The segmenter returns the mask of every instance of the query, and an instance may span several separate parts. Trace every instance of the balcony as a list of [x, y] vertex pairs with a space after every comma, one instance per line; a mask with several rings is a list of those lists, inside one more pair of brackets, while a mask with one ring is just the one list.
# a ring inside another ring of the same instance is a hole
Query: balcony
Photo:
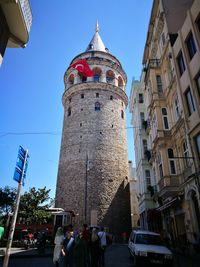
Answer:
[[146, 132], [148, 134], [150, 130], [150, 120], [148, 119], [149, 120], [144, 120], [142, 123], [142, 125]]
[[1, 7], [7, 22], [9, 28], [10, 34], [7, 46], [12, 48], [15, 47], [25, 47], [26, 43], [28, 42], [30, 29], [32, 22], [32, 14], [30, 6], [29, 0], [1, 0], [0, 3]]
[[171, 196], [177, 193], [180, 189], [179, 190], [180, 184], [180, 176], [176, 175], [172, 175], [174, 176], [166, 176], [160, 179], [159, 183], [158, 181], [159, 190], [158, 192], [159, 196], [166, 197]]
[[147, 150], [143, 153], [145, 154], [145, 157], [149, 162], [152, 156], [152, 154], [150, 150]]

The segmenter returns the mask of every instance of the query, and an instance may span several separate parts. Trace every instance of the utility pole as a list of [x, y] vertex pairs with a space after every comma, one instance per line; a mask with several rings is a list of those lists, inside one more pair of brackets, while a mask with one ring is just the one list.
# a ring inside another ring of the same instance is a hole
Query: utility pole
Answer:
[[24, 183], [24, 180], [26, 173], [27, 166], [28, 150], [25, 150], [20, 146], [18, 154], [17, 165], [16, 163], [17, 167], [15, 169], [14, 177], [13, 179], [17, 181], [18, 181], [18, 187], [17, 192], [16, 201], [12, 218], [11, 223], [7, 244], [5, 256], [3, 264], [3, 267], [7, 267], [8, 265], [12, 243], [13, 238], [14, 234], [16, 221], [17, 217], [20, 200], [20, 196], [21, 188]]
[[84, 199], [85, 205], [85, 212], [84, 210], [85, 224], [87, 221], [87, 199], [88, 191], [87, 193], [88, 189], [87, 191], [88, 187], [87, 189], [88, 179], [89, 164], [88, 157], [88, 153], [86, 156], [86, 169], [85, 184], [85, 201]]

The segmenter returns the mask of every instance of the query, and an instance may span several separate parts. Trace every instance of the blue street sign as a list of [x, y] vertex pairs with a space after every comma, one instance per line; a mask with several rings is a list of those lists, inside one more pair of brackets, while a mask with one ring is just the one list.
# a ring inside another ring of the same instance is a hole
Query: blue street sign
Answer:
[[20, 182], [22, 177], [22, 171], [20, 170], [16, 167], [15, 168], [14, 175], [13, 179], [18, 182]]
[[[15, 169], [13, 179], [18, 182], [20, 183], [21, 181], [24, 186], [24, 180], [26, 176], [26, 173], [28, 165], [28, 159], [27, 161], [28, 155], [26, 155], [27, 152], [20, 146], [19, 145], [18, 155]], [[23, 172], [23, 176], [22, 178], [22, 174]]]

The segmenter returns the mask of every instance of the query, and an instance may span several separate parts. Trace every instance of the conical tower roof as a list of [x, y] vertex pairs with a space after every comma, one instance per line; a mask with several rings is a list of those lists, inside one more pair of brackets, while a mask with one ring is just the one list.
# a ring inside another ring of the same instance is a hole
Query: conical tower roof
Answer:
[[99, 34], [99, 29], [98, 22], [97, 20], [96, 25], [95, 33], [86, 50], [86, 52], [91, 51], [99, 51], [108, 52], [108, 50], [105, 46]]

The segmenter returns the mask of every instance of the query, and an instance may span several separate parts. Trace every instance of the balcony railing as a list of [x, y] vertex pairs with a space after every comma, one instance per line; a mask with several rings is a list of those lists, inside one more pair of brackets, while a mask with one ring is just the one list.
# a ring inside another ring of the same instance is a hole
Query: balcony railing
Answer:
[[179, 176], [175, 175], [174, 176], [166, 177], [161, 178], [159, 182], [158, 181], [159, 189], [161, 190], [167, 187], [168, 187], [168, 189], [169, 190], [170, 190], [169, 188], [172, 187], [170, 188], [177, 187], [181, 184], [180, 183]]
[[30, 5], [29, 0], [21, 0], [19, 1], [21, 8], [22, 12], [24, 17], [24, 19], [27, 29], [28, 32], [30, 32], [30, 28], [32, 24], [32, 15]]

